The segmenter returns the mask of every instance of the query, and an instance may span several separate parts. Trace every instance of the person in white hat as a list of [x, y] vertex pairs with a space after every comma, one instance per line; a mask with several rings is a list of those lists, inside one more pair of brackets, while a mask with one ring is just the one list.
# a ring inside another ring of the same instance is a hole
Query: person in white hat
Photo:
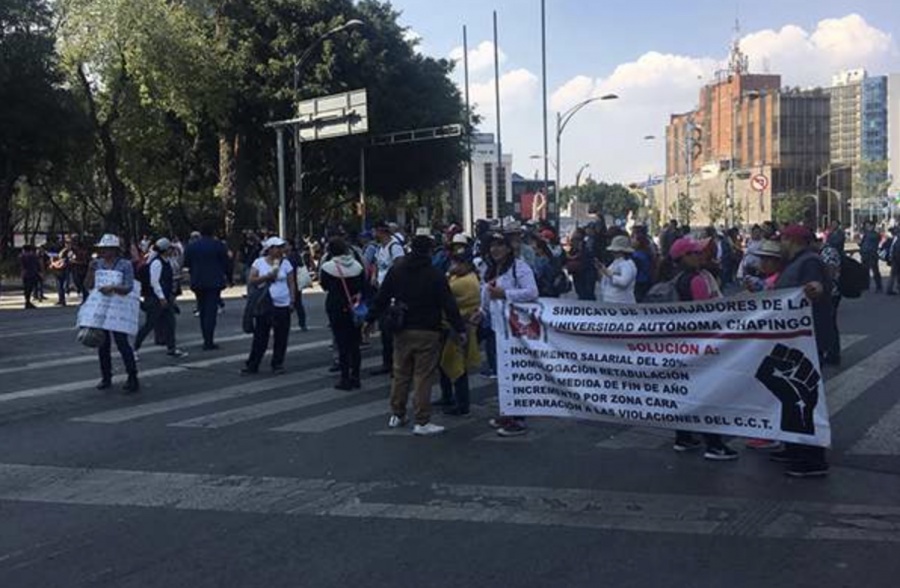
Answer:
[[[260, 364], [268, 347], [270, 330], [274, 335], [271, 365], [274, 374], [284, 374], [284, 363], [287, 347], [291, 320], [290, 313], [295, 304], [297, 293], [294, 266], [284, 257], [286, 241], [276, 236], [268, 239], [263, 243], [262, 254], [252, 265], [248, 280], [251, 288], [267, 289], [272, 304], [264, 313], [256, 315], [254, 323], [253, 340], [250, 354], [241, 372], [244, 376], [258, 373]], [[248, 304], [257, 299], [252, 294], [248, 299]]]
[[633, 251], [630, 239], [624, 235], [613, 237], [611, 244], [607, 247], [607, 251], [613, 255], [614, 261], [607, 267], [601, 261], [596, 262], [597, 271], [600, 278], [602, 302], [616, 304], [636, 304], [635, 287], [637, 275], [637, 266], [631, 258]]
[[[129, 296], [134, 287], [134, 270], [130, 261], [121, 256], [121, 243], [118, 237], [112, 234], [104, 234], [96, 246], [99, 256], [91, 262], [85, 281], [85, 286], [93, 295], [97, 271], [118, 272], [121, 276], [116, 285], [105, 285], [97, 288], [96, 292], [103, 296]], [[101, 370], [101, 380], [97, 387], [100, 391], [111, 388], [112, 380], [111, 342], [113, 339], [125, 365], [128, 378], [123, 390], [129, 394], [139, 392], [139, 385], [135, 357], [126, 333], [120, 332], [105, 331], [103, 341], [97, 351]]]

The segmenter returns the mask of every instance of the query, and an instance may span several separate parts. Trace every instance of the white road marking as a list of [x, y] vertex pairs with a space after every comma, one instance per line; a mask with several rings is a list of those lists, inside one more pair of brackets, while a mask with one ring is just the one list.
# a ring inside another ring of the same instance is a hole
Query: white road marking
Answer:
[[419, 524], [423, 521], [445, 521], [614, 531], [778, 538], [797, 540], [832, 540], [900, 543], [900, 507], [888, 506], [782, 501], [676, 494], [655, 494], [571, 488], [404, 483], [381, 481], [358, 483], [331, 480], [72, 468], [34, 465], [0, 464], [0, 500], [34, 503], [158, 509], [197, 512], [237, 512], [253, 514], [399, 520]]
[[170, 399], [105, 411], [71, 419], [77, 422], [85, 422], [103, 424], [117, 424], [156, 415], [256, 394], [312, 382], [327, 377], [327, 368], [320, 368], [279, 377], [274, 377], [257, 380], [243, 380], [238, 384], [218, 390], [193, 394]]
[[314, 417], [306, 418], [286, 425], [271, 429], [271, 431], [293, 433], [320, 433], [380, 416], [384, 417], [386, 423], [390, 413], [390, 406], [388, 398], [379, 400], [331, 412]]
[[849, 453], [860, 455], [900, 455], [900, 404], [896, 404], [874, 424], [869, 428], [862, 439], [851, 448]]
[[[92, 388], [97, 382], [96, 378], [89, 380], [85, 380], [0, 394], [0, 404], [22, 399], [29, 399], [88, 389]], [[184, 363], [172, 366], [151, 369], [138, 373], [141, 379], [160, 376], [170, 375], [183, 372], [189, 369], [203, 369], [244, 360], [248, 357], [246, 353], [218, 357], [207, 360]], [[300, 352], [325, 347], [331, 343], [330, 339], [321, 341], [292, 346], [288, 348], [288, 352]]]
[[305, 392], [296, 396], [287, 397], [234, 409], [202, 416], [174, 423], [168, 426], [194, 428], [222, 428], [287, 412], [339, 400], [356, 397], [362, 392], [346, 392], [337, 390], [333, 386], [309, 392]]
[[838, 414], [849, 404], [900, 366], [900, 338], [827, 381], [826, 379], [826, 390], [829, 412], [832, 417]]

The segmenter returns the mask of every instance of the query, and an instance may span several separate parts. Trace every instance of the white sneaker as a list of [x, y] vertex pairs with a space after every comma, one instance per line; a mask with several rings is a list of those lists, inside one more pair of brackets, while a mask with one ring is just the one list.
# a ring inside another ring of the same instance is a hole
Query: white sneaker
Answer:
[[140, 357], [138, 351], [134, 350], [133, 351], [134, 360], [137, 364], [137, 362], [140, 362]]
[[407, 424], [407, 419], [403, 418], [396, 415], [392, 415], [389, 420], [388, 427], [393, 429], [397, 428], [401, 428]]
[[424, 425], [415, 425], [413, 430], [413, 434], [419, 436], [432, 436], [441, 434], [445, 431], [445, 427], [433, 424], [434, 423], [428, 423]]

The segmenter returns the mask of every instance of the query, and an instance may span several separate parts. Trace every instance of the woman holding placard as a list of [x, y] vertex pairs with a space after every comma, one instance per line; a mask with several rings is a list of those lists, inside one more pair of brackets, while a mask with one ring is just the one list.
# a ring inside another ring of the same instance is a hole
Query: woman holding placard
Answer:
[[[105, 233], [95, 247], [98, 251], [98, 257], [90, 263], [84, 285], [90, 296], [118, 297], [129, 298], [134, 288], [134, 272], [132, 262], [121, 256], [121, 243], [117, 236]], [[104, 329], [104, 337], [98, 349], [98, 354], [102, 378], [96, 389], [103, 390], [109, 389], [112, 384], [111, 344], [113, 339], [125, 365], [128, 378], [123, 390], [130, 395], [139, 391], [136, 362], [128, 337], [128, 333]], [[131, 312], [132, 305], [123, 300], [121, 306], [124, 311]], [[132, 322], [137, 323], [137, 315]]]

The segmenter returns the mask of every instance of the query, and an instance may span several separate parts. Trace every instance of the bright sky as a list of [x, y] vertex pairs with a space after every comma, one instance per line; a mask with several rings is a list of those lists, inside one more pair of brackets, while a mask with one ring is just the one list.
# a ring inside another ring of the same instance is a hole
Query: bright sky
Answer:
[[[562, 166], [563, 184], [573, 182], [576, 171], [585, 163], [596, 180], [630, 182], [664, 172], [664, 142], [642, 140], [645, 135], [663, 137], [669, 114], [694, 108], [700, 86], [725, 64], [736, 18], [740, 15], [742, 46], [750, 58], [751, 72], [781, 73], [784, 86], [829, 86], [832, 74], [842, 69], [865, 67], [871, 75], [900, 72], [900, 42], [891, 31], [900, 31], [900, 10], [896, 0], [630, 0], [547, 0], [548, 42], [548, 93], [550, 97], [550, 155], [554, 158], [554, 113], [592, 96], [616, 92], [621, 100], [594, 104], [578, 114], [564, 134]], [[482, 131], [494, 132], [492, 10], [498, 10], [501, 60], [501, 108], [504, 151], [514, 154], [514, 170], [529, 177], [544, 164], [528, 157], [542, 152], [540, 0], [453, 0], [393, 0], [411, 34], [421, 37], [420, 51], [438, 57], [462, 57], [462, 25], [468, 25], [472, 98], [483, 118]], [[461, 62], [457, 77], [462, 80]]]

